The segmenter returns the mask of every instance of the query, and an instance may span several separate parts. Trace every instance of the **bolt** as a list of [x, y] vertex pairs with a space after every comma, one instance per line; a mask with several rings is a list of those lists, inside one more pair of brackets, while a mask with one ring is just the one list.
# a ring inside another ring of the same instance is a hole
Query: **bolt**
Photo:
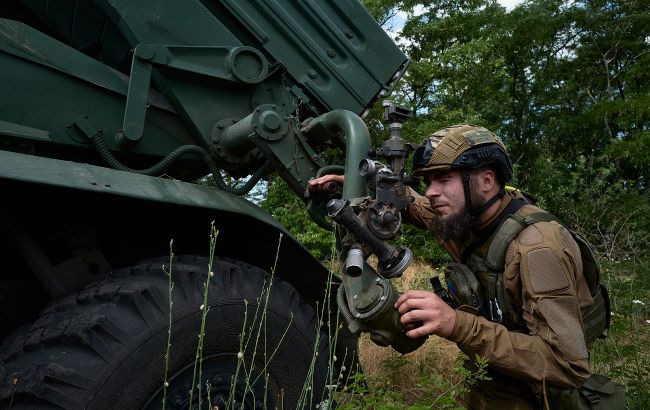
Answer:
[[332, 58], [336, 56], [336, 51], [332, 48], [328, 48], [327, 51], [327, 55]]
[[105, 183], [104, 186], [109, 188], [112, 186], [108, 183]]
[[313, 79], [315, 79], [317, 76], [317, 74], [315, 70], [311, 69], [309, 70], [308, 71], [308, 76]]
[[[260, 121], [263, 125], [263, 127], [266, 131], [273, 132], [277, 131], [281, 126], [281, 119], [276, 112], [270, 110], [263, 112], [260, 116]], [[255, 129], [255, 124], [254, 127]]]
[[354, 295], [353, 298], [353, 299], [357, 300], [355, 299], [358, 299], [358, 295]]
[[141, 59], [145, 60], [149, 60], [153, 59], [155, 55], [155, 51], [150, 47], [145, 45], [141, 45], [136, 48], [137, 56]]
[[354, 36], [354, 34], [352, 30], [351, 29], [347, 29], [345, 32], [345, 36], [349, 39], [352, 39]]

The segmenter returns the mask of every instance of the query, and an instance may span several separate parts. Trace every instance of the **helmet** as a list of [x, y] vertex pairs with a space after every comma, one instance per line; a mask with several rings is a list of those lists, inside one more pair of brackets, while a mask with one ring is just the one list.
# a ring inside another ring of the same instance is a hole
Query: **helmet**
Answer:
[[461, 169], [475, 169], [487, 165], [495, 165], [500, 182], [504, 185], [512, 178], [512, 165], [502, 141], [492, 132], [485, 128], [467, 124], [463, 124], [447, 127], [437, 131], [425, 139], [415, 151], [413, 161], [413, 175], [421, 175], [434, 170]]

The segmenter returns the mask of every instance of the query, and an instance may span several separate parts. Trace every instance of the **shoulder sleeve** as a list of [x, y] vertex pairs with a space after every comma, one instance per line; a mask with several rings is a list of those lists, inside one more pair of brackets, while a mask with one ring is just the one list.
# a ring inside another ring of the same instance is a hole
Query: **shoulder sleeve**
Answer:
[[561, 388], [569, 388], [581, 386], [589, 376], [588, 353], [584, 338], [582, 319], [577, 291], [576, 278], [582, 278], [582, 273], [574, 271], [581, 268], [579, 251], [575, 255], [575, 249], [569, 241], [573, 241], [565, 228], [554, 222], [540, 222], [523, 230], [509, 246], [506, 255], [504, 278], [506, 288], [513, 302], [521, 306], [524, 320], [528, 329], [528, 334], [510, 332], [503, 326], [464, 312], [458, 312], [456, 325], [450, 338], [467, 354], [476, 354], [487, 358], [491, 367], [504, 373]]
[[407, 195], [413, 199], [406, 213], [406, 222], [423, 229], [431, 230], [435, 218], [435, 214], [432, 209], [429, 201], [426, 197], [419, 195], [416, 191], [409, 187], [407, 187]]

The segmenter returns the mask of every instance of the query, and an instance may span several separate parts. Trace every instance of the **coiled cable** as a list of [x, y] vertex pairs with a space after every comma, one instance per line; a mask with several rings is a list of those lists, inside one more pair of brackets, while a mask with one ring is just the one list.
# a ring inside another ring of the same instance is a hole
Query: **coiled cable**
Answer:
[[221, 175], [220, 169], [217, 164], [206, 149], [197, 145], [184, 145], [177, 148], [164, 157], [161, 161], [151, 167], [139, 170], [128, 167], [121, 163], [111, 152], [100, 133], [95, 135], [90, 140], [103, 160], [111, 167], [118, 170], [128, 172], [145, 175], [154, 176], [160, 175], [182, 156], [191, 153], [199, 154], [208, 167], [216, 185], [219, 189], [236, 195], [243, 195], [249, 192], [259, 181], [262, 177], [272, 171], [272, 166], [268, 161], [254, 173], [248, 181], [240, 187], [232, 187], [226, 184]]

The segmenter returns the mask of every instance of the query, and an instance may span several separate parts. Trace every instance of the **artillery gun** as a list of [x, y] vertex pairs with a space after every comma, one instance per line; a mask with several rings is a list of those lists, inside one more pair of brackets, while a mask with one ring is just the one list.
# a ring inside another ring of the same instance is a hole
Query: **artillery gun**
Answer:
[[[356, 337], [345, 327], [331, 347], [317, 320], [316, 309], [336, 298], [325, 292], [329, 272], [272, 217], [243, 196], [261, 179], [277, 172], [297, 195], [303, 196], [310, 178], [331, 169], [322, 154], [333, 146], [345, 151], [345, 198], [365, 198], [368, 189], [357, 168], [370, 149], [368, 131], [360, 116], [404, 74], [408, 60], [356, 0], [303, 1], [219, 0], [92, 0], [14, 0], [0, 3], [0, 253], [0, 408], [160, 408], [164, 394], [168, 408], [188, 408], [231, 400], [246, 408], [315, 407], [321, 400], [333, 370], [327, 368], [330, 350], [339, 357], [337, 366], [355, 359]], [[193, 378], [197, 337], [203, 311], [204, 282], [209, 290], [201, 379]], [[206, 229], [212, 221], [219, 232], [215, 246], [216, 262], [208, 269]], [[263, 326], [251, 320], [266, 296], [269, 300]], [[257, 329], [250, 345], [241, 346], [242, 334]], [[249, 177], [243, 186], [233, 187], [226, 181]], [[204, 386], [201, 394], [189, 394], [194, 383]], [[173, 237], [175, 259], [166, 254]], [[311, 395], [303, 394], [306, 379], [310, 379]], [[170, 322], [170, 357], [165, 357]], [[207, 174], [216, 187], [201, 184]], [[171, 270], [174, 284], [170, 289], [166, 273]], [[238, 371], [242, 356], [249, 367]], [[272, 271], [274, 284], [267, 286]]]

